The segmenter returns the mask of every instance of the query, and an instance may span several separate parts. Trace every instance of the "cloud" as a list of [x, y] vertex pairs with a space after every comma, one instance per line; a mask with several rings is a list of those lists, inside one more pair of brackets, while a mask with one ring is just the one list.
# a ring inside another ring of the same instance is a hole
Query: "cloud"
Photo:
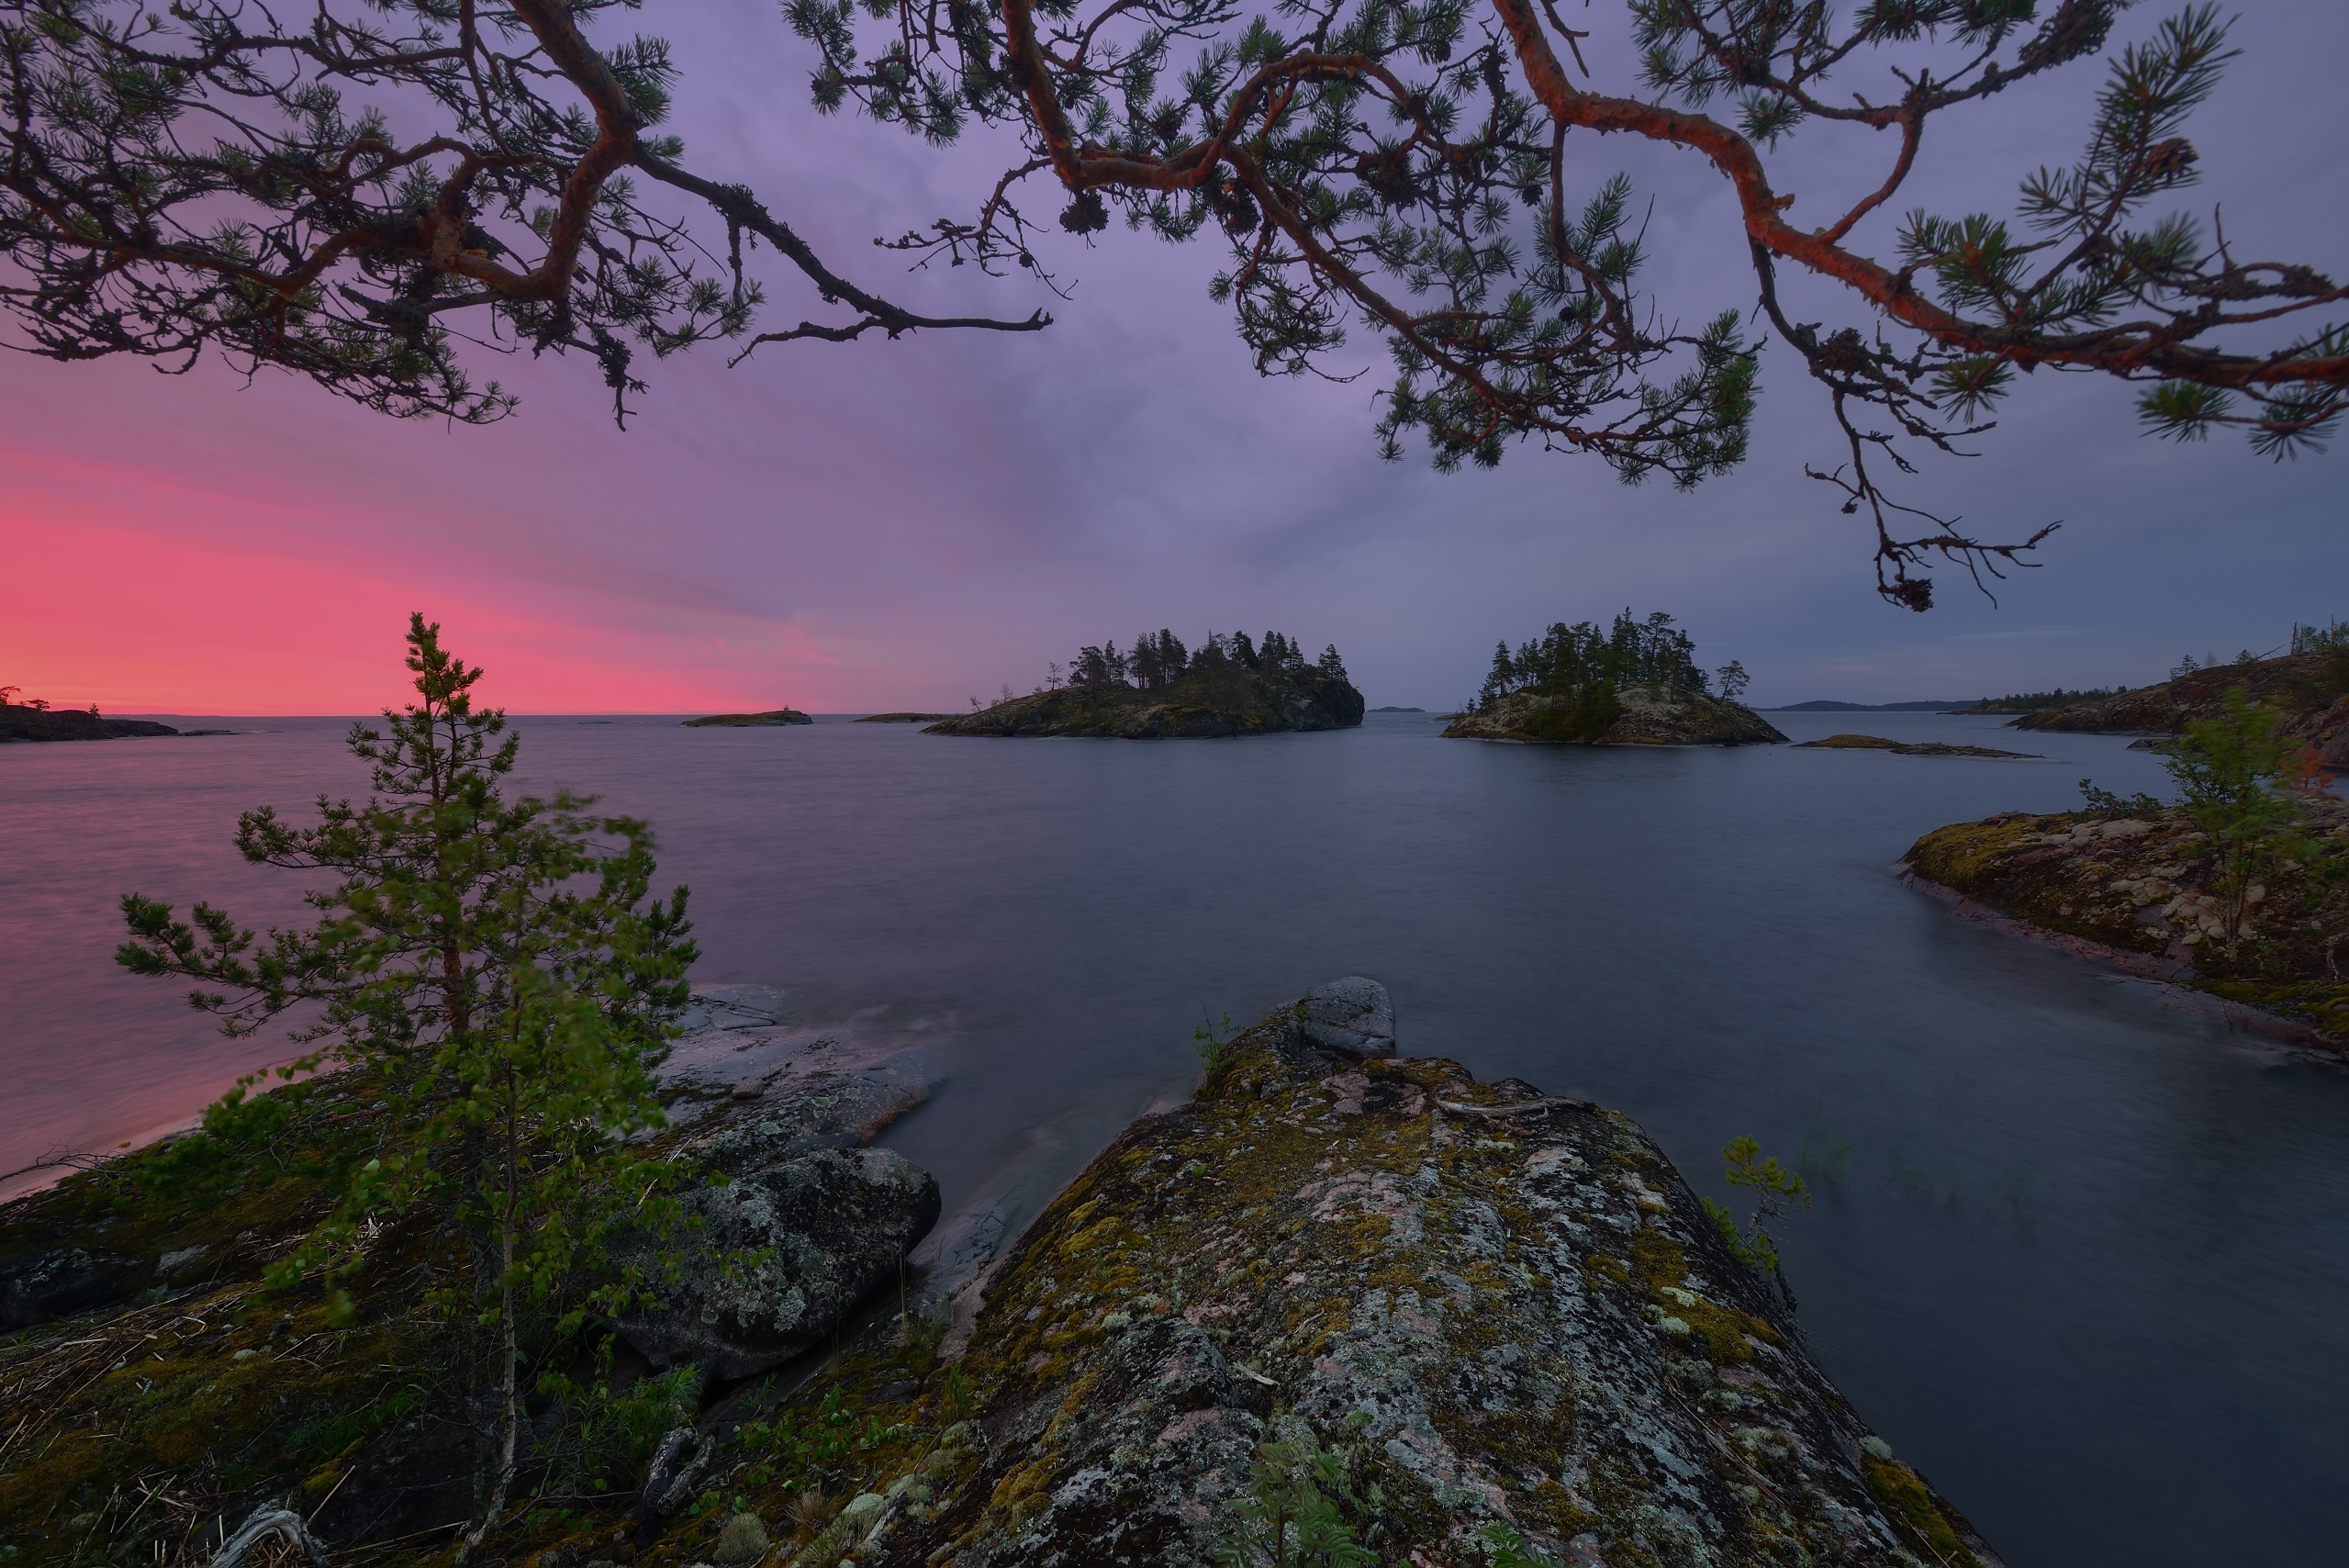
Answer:
[[[925, 310], [1055, 314], [1049, 331], [765, 346], [736, 369], [704, 353], [650, 366], [653, 388], [623, 435], [589, 365], [519, 357], [487, 368], [523, 395], [520, 417], [488, 431], [386, 422], [274, 374], [248, 385], [213, 364], [174, 380], [136, 364], [0, 361], [0, 532], [18, 589], [0, 633], [5, 678], [68, 700], [132, 710], [355, 711], [386, 700], [405, 610], [426, 608], [517, 709], [671, 711], [790, 702], [831, 710], [957, 704], [968, 690], [1029, 685], [1078, 644], [1154, 626], [1279, 628], [1341, 646], [1372, 700], [1441, 705], [1474, 687], [1495, 637], [1524, 638], [1549, 622], [1662, 608], [1691, 627], [1708, 663], [1742, 658], [1762, 700], [1879, 700], [2155, 678], [2185, 647], [2272, 646], [2290, 622], [2343, 613], [2341, 457], [2271, 465], [2232, 441], [2182, 449], [2142, 438], [2124, 387], [2089, 377], [2030, 376], [1977, 459], [1932, 461], [1914, 488], [1992, 536], [2063, 521], [2040, 568], [1996, 584], [1997, 608], [1947, 573], [1931, 616], [1892, 610], [1872, 594], [1865, 532], [1801, 472], [1837, 452], [1820, 406], [1785, 354], [1766, 352], [1755, 454], [1738, 474], [1692, 492], [1622, 486], [1596, 462], [1520, 449], [1496, 472], [1436, 476], [1420, 457], [1381, 464], [1369, 434], [1384, 352], [1364, 337], [1343, 357], [1363, 380], [1260, 379], [1205, 286], [1218, 257], [1113, 229], [1090, 248], [1057, 236], [1047, 256], [1074, 297], [961, 268], [912, 273], [870, 241], [970, 207], [994, 173], [1000, 142], [937, 152], [889, 128], [812, 115], [800, 98], [807, 63], [782, 27], [690, 10], [670, 17], [689, 91], [677, 124], [699, 167], [753, 185], [851, 276]], [[2339, 271], [2349, 223], [2334, 154], [2349, 118], [2330, 75], [2349, 40], [2349, 11], [2298, 0], [2243, 18], [2243, 57], [2193, 132], [2241, 244]], [[1577, 141], [1594, 176], [1624, 165], [1653, 196], [1651, 281], [1684, 320], [1753, 302], [1731, 206], [1671, 151], [1609, 138]], [[2075, 145], [2085, 117], [2080, 76], [2010, 92], [1928, 146], [1920, 178], [1944, 210], [2005, 206], [2019, 174]], [[1876, 178], [1882, 139], [1842, 129], [1796, 140], [1795, 187], [1821, 210]], [[1851, 307], [1795, 278], [1795, 308], [1847, 319]], [[780, 317], [821, 308], [771, 266]], [[2295, 135], [2273, 134], [2276, 103], [2294, 105]]]

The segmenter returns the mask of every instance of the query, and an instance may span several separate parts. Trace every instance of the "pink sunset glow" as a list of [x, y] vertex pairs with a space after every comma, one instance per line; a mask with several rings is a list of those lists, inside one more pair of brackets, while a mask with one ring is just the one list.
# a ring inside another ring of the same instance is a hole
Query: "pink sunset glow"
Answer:
[[[0, 541], [13, 584], [0, 625], [0, 679], [56, 702], [126, 712], [363, 712], [397, 697], [397, 638], [411, 608], [443, 622], [453, 645], [490, 670], [493, 700], [522, 711], [676, 711], [789, 704], [819, 711], [946, 706], [1036, 682], [1079, 644], [1156, 628], [1283, 627], [1314, 646], [1337, 642], [1371, 700], [1447, 705], [1474, 688], [1494, 639], [1633, 605], [1677, 614], [1710, 659], [1742, 658], [1761, 700], [1960, 698], [2036, 686], [2144, 681], [2184, 653], [2271, 647], [2289, 625], [2342, 612], [2341, 454], [2276, 466], [2230, 439], [2182, 449], [2142, 438], [2124, 387], [2050, 375], [2030, 382], [1977, 461], [1931, 465], [1920, 496], [1997, 534], [2064, 521], [2043, 560], [1987, 601], [1953, 580], [1930, 617], [1888, 610], [1870, 592], [1864, 536], [1801, 471], [1836, 459], [1822, 409], [1791, 366], [1765, 354], [1763, 414], [1745, 468], [1693, 494], [1621, 487], [1594, 462], [1520, 450], [1496, 472], [1437, 476], [1419, 455], [1381, 465], [1369, 434], [1381, 353], [1361, 341], [1365, 381], [1259, 380], [1205, 286], [1214, 258], [1111, 229], [1091, 247], [1055, 237], [1071, 299], [966, 271], [906, 274], [870, 240], [966, 206], [995, 169], [987, 145], [936, 155], [889, 128], [811, 115], [796, 95], [807, 65], [783, 28], [687, 10], [662, 19], [692, 84], [679, 127], [710, 173], [773, 191], [824, 254], [923, 308], [1057, 316], [1046, 332], [768, 346], [733, 370], [710, 349], [641, 367], [651, 385], [622, 434], [591, 364], [483, 353], [474, 369], [521, 393], [519, 415], [486, 431], [387, 421], [274, 372], [249, 384], [213, 360], [177, 378], [129, 360], [72, 364], [0, 356]], [[2228, 230], [2282, 253], [2336, 256], [2349, 234], [2349, 206], [2304, 198], [2339, 181], [2326, 162], [2349, 111], [2324, 74], [2349, 41], [2349, 12], [2304, 3], [2249, 14], [2234, 38], [2246, 53], [2196, 130], [2205, 168], [2229, 190]], [[2008, 203], [2016, 174], [2077, 137], [2077, 105], [2018, 89], [1967, 147], [1928, 147], [1929, 174], [1955, 202]], [[1752, 303], [1728, 208], [1703, 191], [1658, 211], [1654, 239], [1692, 312]], [[2280, 150], [2256, 104], [2306, 105], [2307, 133]], [[1634, 176], [1670, 196], [1670, 169], [1632, 151]]]

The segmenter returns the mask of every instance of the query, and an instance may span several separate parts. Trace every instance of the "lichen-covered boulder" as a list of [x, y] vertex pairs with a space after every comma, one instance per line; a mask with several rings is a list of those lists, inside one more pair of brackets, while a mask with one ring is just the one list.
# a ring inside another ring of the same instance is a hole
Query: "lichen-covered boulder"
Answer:
[[1758, 1564], [1995, 1568], [1997, 1559], [1965, 1522], [1859, 1419], [1806, 1355], [1774, 1283], [1739, 1260], [1660, 1150], [1627, 1118], [1512, 1082], [1480, 1086], [1458, 1064], [1431, 1059], [1340, 1061], [1295, 1048], [1295, 1017], [1288, 1009], [1241, 1037], [1191, 1105], [1136, 1123], [1088, 1167], [987, 1279], [974, 1331], [956, 1362], [912, 1394], [902, 1356], [878, 1349], [791, 1396], [813, 1408], [837, 1399], [910, 1436], [856, 1478], [873, 1498], [866, 1517], [810, 1518], [796, 1529], [798, 1562], [855, 1560], [867, 1568], [1204, 1568], [1215, 1562], [1272, 1562], [1276, 1522], [1312, 1520], [1325, 1545], [1343, 1537], [1395, 1568], [1545, 1562], [1583, 1568], [1758, 1568]]
[[[724, 1380], [746, 1377], [773, 1369], [827, 1338], [859, 1301], [898, 1277], [906, 1251], [937, 1222], [941, 1202], [935, 1179], [891, 1150], [827, 1148], [689, 1193], [685, 1205], [700, 1227], [659, 1245], [676, 1252], [683, 1276], [660, 1291], [660, 1309], [619, 1323], [620, 1335], [658, 1368], [698, 1363]], [[744, 1266], [743, 1258], [765, 1253], [765, 1260]]]
[[1360, 976], [1348, 976], [1313, 987], [1304, 999], [1299, 1026], [1303, 1038], [1314, 1046], [1355, 1059], [1392, 1057], [1396, 1053], [1393, 1005], [1387, 989], [1378, 981]]

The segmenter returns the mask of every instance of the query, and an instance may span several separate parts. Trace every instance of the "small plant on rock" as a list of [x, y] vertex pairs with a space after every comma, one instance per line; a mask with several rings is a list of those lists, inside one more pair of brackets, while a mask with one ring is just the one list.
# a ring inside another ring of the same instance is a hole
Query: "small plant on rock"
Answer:
[[1199, 1056], [1204, 1072], [1212, 1077], [1231, 1059], [1234, 1037], [1231, 1016], [1226, 1012], [1219, 1022], [1205, 1019], [1192, 1033], [1193, 1046]]
[[1309, 1431], [1299, 1430], [1258, 1448], [1247, 1496], [1231, 1509], [1232, 1526], [1214, 1553], [1219, 1568], [1346, 1568], [1376, 1562], [1378, 1555], [1358, 1540], [1340, 1506], [1355, 1502], [1347, 1487], [1344, 1457], [1323, 1448]]
[[1734, 1256], [1751, 1268], [1775, 1277], [1780, 1270], [1780, 1256], [1765, 1221], [1775, 1221], [1796, 1209], [1811, 1207], [1811, 1197], [1806, 1181], [1773, 1157], [1763, 1157], [1758, 1140], [1745, 1135], [1723, 1148], [1727, 1182], [1751, 1192], [1755, 1200], [1751, 1220], [1742, 1226], [1729, 1209], [1708, 1197], [1700, 1200]]

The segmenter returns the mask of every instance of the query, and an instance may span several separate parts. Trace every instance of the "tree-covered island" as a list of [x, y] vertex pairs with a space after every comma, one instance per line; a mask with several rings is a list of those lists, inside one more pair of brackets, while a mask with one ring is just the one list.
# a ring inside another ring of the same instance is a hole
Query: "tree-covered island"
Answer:
[[1787, 737], [1739, 700], [1749, 679], [1741, 663], [1733, 661], [1711, 676], [1696, 664], [1694, 642], [1661, 611], [1637, 620], [1627, 608], [1604, 633], [1594, 622], [1554, 623], [1538, 641], [1524, 642], [1514, 653], [1504, 640], [1496, 648], [1491, 670], [1476, 698], [1443, 733], [1445, 736], [1552, 745], [1733, 745], [1784, 743]]
[[968, 735], [1059, 735], [1130, 738], [1214, 737], [1347, 728], [1361, 723], [1365, 703], [1333, 644], [1310, 662], [1298, 643], [1280, 632], [1267, 632], [1259, 644], [1245, 633], [1211, 633], [1196, 648], [1189, 648], [1169, 630], [1144, 633], [1123, 654], [1113, 642], [1082, 647], [1064, 676], [1056, 665], [1045, 687], [931, 725], [924, 733]]

